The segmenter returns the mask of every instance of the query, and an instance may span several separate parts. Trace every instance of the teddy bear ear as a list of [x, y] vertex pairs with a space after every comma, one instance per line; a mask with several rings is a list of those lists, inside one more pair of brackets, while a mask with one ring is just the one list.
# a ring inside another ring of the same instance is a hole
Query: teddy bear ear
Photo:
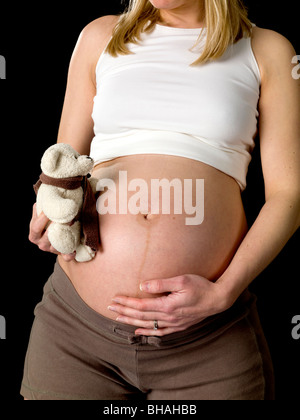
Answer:
[[60, 151], [55, 148], [56, 147], [51, 147], [45, 152], [41, 162], [41, 167], [43, 171], [45, 174], [50, 173], [52, 173], [56, 168], [60, 154]]

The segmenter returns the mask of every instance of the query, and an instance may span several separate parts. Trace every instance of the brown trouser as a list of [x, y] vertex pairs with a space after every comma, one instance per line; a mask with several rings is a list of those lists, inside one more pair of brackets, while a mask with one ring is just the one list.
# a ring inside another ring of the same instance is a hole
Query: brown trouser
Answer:
[[54, 272], [45, 286], [43, 300], [35, 309], [35, 317], [26, 358], [21, 393], [25, 398], [32, 400], [268, 400], [274, 399], [274, 389], [272, 364], [256, 310], [255, 297], [246, 290], [231, 309], [219, 315], [214, 316], [182, 332], [163, 337], [140, 337], [133, 335], [136, 327], [128, 326], [110, 320], [98, 314], [85, 304], [60, 266], [56, 264]]

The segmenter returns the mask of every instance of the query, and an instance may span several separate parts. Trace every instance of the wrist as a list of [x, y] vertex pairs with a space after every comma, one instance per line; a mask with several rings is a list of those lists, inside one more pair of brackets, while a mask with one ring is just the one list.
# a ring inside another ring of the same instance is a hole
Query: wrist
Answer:
[[246, 281], [242, 281], [241, 277], [236, 277], [227, 270], [216, 282], [219, 288], [222, 298], [227, 309], [231, 307], [241, 295], [248, 286], [250, 284]]

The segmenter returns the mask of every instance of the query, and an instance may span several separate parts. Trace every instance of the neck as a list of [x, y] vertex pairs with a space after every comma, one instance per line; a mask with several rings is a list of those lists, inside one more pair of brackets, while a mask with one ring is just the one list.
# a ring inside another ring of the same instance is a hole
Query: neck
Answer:
[[205, 4], [204, 0], [196, 2], [194, 1], [187, 2], [183, 5], [177, 8], [173, 9], [160, 9], [160, 23], [168, 26], [182, 28], [200, 28], [205, 26]]

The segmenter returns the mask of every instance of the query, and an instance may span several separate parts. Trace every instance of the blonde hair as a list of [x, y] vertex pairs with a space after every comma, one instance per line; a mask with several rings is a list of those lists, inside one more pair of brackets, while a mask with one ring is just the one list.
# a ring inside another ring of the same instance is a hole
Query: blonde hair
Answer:
[[[252, 25], [248, 17], [247, 9], [241, 0], [204, 0], [205, 6], [205, 20], [207, 29], [206, 34], [206, 42], [201, 56], [192, 64], [195, 65], [205, 63], [210, 60], [214, 60], [222, 56], [227, 49], [231, 44], [235, 43], [245, 36], [251, 37]], [[114, 30], [112, 38], [106, 50], [109, 54], [115, 57], [119, 55], [126, 55], [131, 53], [128, 47], [128, 43], [132, 43], [136, 44], [140, 39], [142, 32], [151, 32], [160, 19], [160, 11], [154, 7], [149, 0], [130, 0], [129, 6], [127, 10], [121, 17]]]

